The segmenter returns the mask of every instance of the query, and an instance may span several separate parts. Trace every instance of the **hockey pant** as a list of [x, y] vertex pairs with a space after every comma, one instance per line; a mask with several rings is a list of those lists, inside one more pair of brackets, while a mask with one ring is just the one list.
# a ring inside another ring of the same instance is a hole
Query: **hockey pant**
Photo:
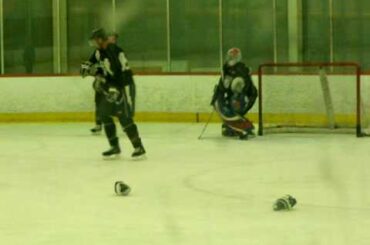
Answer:
[[136, 125], [132, 117], [132, 109], [128, 102], [126, 94], [124, 90], [121, 93], [120, 98], [115, 102], [111, 102], [107, 100], [106, 96], [103, 96], [99, 104], [99, 109], [100, 117], [102, 121], [104, 126], [104, 130], [109, 143], [111, 146], [115, 146], [119, 145], [118, 140], [116, 126], [113, 118], [117, 116], [119, 123], [131, 142], [134, 148], [140, 147], [142, 145], [137, 126]]
[[223, 122], [222, 129], [222, 134], [225, 136], [243, 136], [247, 135], [252, 132], [254, 128], [253, 123], [246, 118], [236, 113], [227, 105], [223, 105], [218, 102], [220, 101], [216, 101], [215, 105], [215, 109], [221, 118]]

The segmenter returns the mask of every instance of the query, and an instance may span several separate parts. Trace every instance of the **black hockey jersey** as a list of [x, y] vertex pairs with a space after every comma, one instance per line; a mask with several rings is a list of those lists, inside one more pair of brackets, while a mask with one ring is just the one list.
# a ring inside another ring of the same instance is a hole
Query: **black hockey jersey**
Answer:
[[128, 65], [128, 62], [124, 53], [121, 48], [114, 44], [110, 44], [104, 49], [96, 49], [91, 56], [89, 60], [92, 64], [98, 64], [101, 68], [97, 73], [102, 76], [106, 79], [106, 86], [112, 86], [121, 89], [125, 86], [133, 83], [132, 72]]

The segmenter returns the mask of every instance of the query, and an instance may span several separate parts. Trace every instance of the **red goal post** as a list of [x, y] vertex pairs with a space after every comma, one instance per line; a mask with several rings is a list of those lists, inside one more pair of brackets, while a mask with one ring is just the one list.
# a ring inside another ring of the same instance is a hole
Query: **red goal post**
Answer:
[[[348, 91], [353, 94], [353, 108], [354, 112], [353, 125], [347, 125], [351, 128], [355, 129], [357, 137], [366, 136], [363, 132], [362, 117], [361, 82], [361, 69], [360, 65], [354, 62], [339, 62], [335, 63], [319, 62], [313, 63], [266, 63], [259, 66], [258, 73], [259, 99], [258, 97], [258, 112], [259, 124], [258, 133], [260, 136], [264, 135], [266, 129], [269, 122], [265, 117], [265, 100], [269, 101], [265, 97], [265, 87], [269, 87], [271, 95], [273, 91], [284, 90], [284, 86], [288, 86], [297, 83], [299, 84], [303, 81], [302, 85], [307, 86], [307, 90], [310, 90], [311, 84], [309, 84], [316, 74], [321, 82], [321, 88], [322, 98], [325, 110], [324, 116], [325, 125], [319, 125], [328, 128], [337, 129], [335, 119], [336, 115], [334, 113], [330, 91], [330, 85], [334, 84], [331, 80], [345, 80], [340, 76], [346, 77], [345, 81], [340, 82], [346, 86], [351, 87]], [[294, 90], [289, 88], [279, 93], [286, 94], [287, 103], [289, 103], [289, 96], [294, 95]], [[306, 125], [302, 122], [298, 123], [290, 121], [291, 126], [297, 126], [301, 128], [308, 128], [313, 125]], [[315, 113], [314, 107], [307, 117]], [[279, 81], [276, 88], [274, 86], [274, 80]], [[284, 128], [284, 125], [279, 125], [275, 128]], [[294, 115], [287, 113], [281, 113], [281, 115]], [[296, 99], [299, 105], [299, 97], [297, 94]], [[275, 117], [279, 114], [279, 110], [275, 113]], [[318, 128], [320, 126], [316, 125], [312, 127]], [[316, 87], [315, 97], [318, 91]], [[337, 101], [341, 100], [338, 97]]]

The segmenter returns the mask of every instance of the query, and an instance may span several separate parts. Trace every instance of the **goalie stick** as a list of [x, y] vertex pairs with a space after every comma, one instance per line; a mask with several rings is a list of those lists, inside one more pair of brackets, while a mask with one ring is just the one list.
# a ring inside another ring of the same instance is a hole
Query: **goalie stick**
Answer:
[[198, 138], [199, 140], [203, 139], [203, 136], [207, 129], [209, 124], [213, 117], [215, 110], [215, 108], [214, 108], [211, 113], [208, 119], [201, 132], [201, 133]]
[[[219, 0], [219, 34], [220, 48], [219, 52], [220, 58], [220, 71], [222, 80], [224, 79], [223, 68], [223, 25], [223, 0]], [[216, 110], [214, 106], [213, 105], [213, 109], [209, 117], [200, 134], [198, 138], [199, 140], [203, 139], [203, 136], [207, 129], [209, 124], [211, 121], [213, 117], [215, 110]]]

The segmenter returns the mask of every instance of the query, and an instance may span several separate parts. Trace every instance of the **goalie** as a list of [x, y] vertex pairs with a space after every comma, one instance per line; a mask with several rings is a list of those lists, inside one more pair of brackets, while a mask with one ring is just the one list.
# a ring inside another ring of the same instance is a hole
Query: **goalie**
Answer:
[[240, 49], [236, 48], [232, 48], [227, 53], [226, 62], [223, 67], [223, 75], [215, 89], [211, 104], [216, 110], [223, 121], [222, 128], [222, 135], [226, 137], [238, 137], [245, 140], [255, 136], [253, 123], [247, 119], [246, 115], [253, 106], [257, 97], [257, 89], [253, 83], [250, 70], [242, 61], [242, 55]]

